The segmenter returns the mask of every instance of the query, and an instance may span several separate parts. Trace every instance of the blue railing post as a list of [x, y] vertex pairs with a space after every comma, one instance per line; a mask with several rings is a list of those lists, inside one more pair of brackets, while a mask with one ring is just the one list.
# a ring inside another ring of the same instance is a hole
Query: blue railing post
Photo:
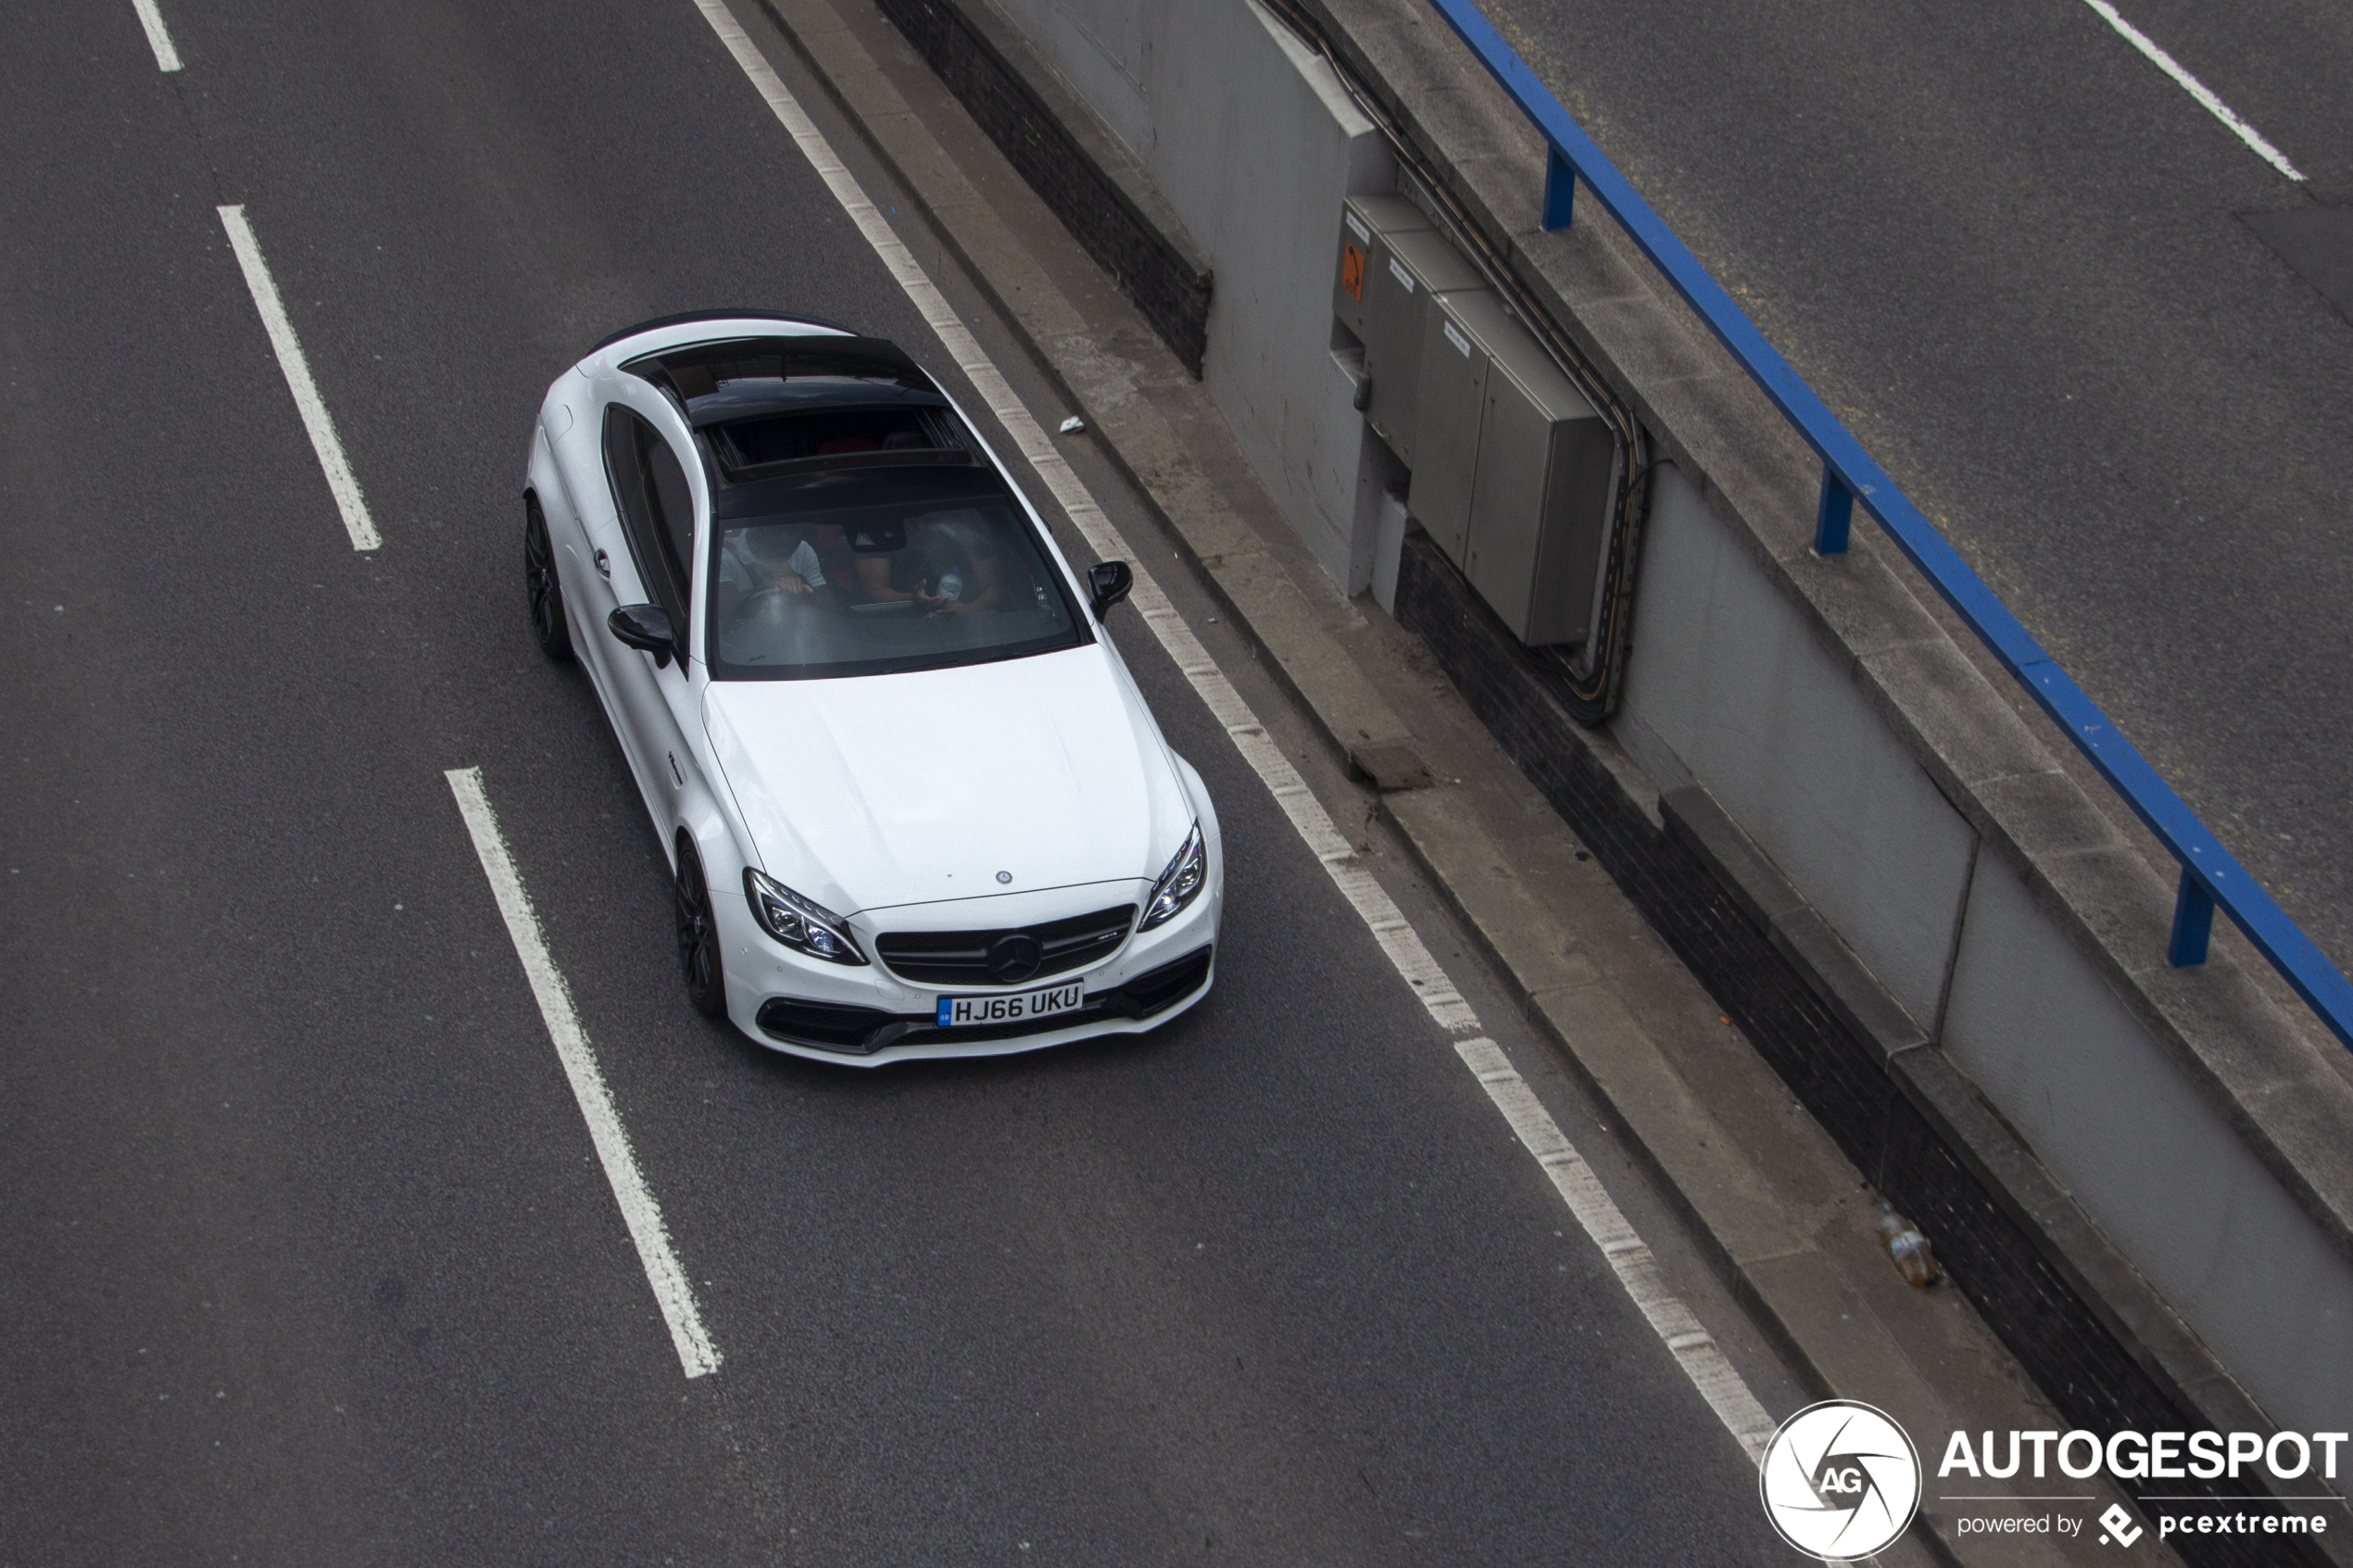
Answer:
[[1571, 224], [1576, 180], [1575, 168], [1556, 144], [1548, 147], [1547, 168], [1542, 209], [1542, 228], [1548, 232], [1569, 228]]
[[2215, 908], [2214, 898], [2186, 864], [2182, 871], [2168, 951], [2168, 961], [2176, 968], [2201, 966], [2207, 960], [2211, 924]]
[[1854, 493], [1826, 463], [1824, 468], [1814, 548], [1816, 554], [1823, 556], [1841, 555], [1848, 550]]

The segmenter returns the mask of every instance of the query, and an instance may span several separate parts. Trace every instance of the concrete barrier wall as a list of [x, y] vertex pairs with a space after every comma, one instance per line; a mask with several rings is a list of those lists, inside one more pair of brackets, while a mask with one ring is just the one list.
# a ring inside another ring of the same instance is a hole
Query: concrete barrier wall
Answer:
[[1796, 615], [1678, 469], [1658, 474], [1637, 589], [1642, 653], [1629, 663], [1617, 731], [1655, 778], [1685, 772], [1702, 784], [1818, 909], [1911, 1016], [1931, 1030], [1939, 1017], [1978, 839], [1851, 678], [1851, 656]]
[[2353, 1264], [2331, 1246], [2197, 1079], [2197, 1068], [2167, 1050], [2042, 907], [2020, 867], [1991, 853], [1982, 857], [1970, 893], [1944, 1035], [1946, 1051], [1981, 1085], [2044, 1162], [2283, 1428], [2341, 1430], [2353, 1405]]
[[1366, 587], [1372, 568], [1372, 504], [1359, 506], [1364, 423], [1353, 408], [1353, 383], [1330, 356], [1330, 258], [1344, 195], [1393, 190], [1396, 168], [1379, 133], [1353, 107], [1334, 73], [1262, 12], [1239, 0], [1169, 0], [1143, 6], [1121, 0], [1014, 0], [1003, 9], [1134, 153], [1209, 257], [1217, 280], [1203, 378], [1264, 481], [1332, 578], [1352, 595]]
[[[2161, 965], [2169, 888], [2121, 841], [1859, 535], [1856, 555], [1835, 565], [1808, 558], [1813, 475], [1801, 453], [1719, 354], [1594, 235], [1542, 236], [1533, 222], [1541, 152], [1477, 68], [1442, 58], [1454, 41], [1406, 0], [1320, 0], [1327, 24], [1543, 296], [1637, 407], [1664, 454], [1641, 564], [1634, 649], [1617, 731], [1661, 789], [1700, 783], [2173, 1308], [2276, 1423], [2303, 1431], [2344, 1424], [2353, 1382], [2353, 1081], [2222, 959], [2198, 972]], [[1329, 69], [1248, 0], [998, 0], [1032, 44], [1140, 161], [1209, 257], [1218, 282], [1204, 379], [1259, 471], [1339, 587], [1354, 596], [1371, 577], [1381, 451], [1349, 404], [1353, 381], [1330, 352], [1330, 270], [1342, 196], [1390, 186], [1392, 160]]]
[[[1654, 777], [1702, 783], [1920, 1026], [1966, 1072], [2047, 1168], [2282, 1425], [2307, 1431], [2342, 1422], [2353, 1404], [2353, 1262], [2298, 1204], [2234, 1125], [2228, 1097], [2198, 1076], [2120, 994], [2105, 963], [2033, 895], [2029, 865], [2007, 845], [1989, 844], [1931, 778], [1856, 673], [1854, 651], [1803, 612], [1681, 473], [1668, 473], [1655, 494], [1637, 602], [1642, 652], [1630, 667], [1617, 732]], [[2143, 931], [2148, 959], [2161, 950], [2161, 933]], [[2066, 784], [2046, 758], [2045, 778]]]

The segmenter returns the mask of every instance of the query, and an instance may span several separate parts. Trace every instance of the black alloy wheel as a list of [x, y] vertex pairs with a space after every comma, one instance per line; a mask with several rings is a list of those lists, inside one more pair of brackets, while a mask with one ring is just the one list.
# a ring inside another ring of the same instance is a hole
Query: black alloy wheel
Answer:
[[528, 605], [535, 637], [544, 655], [561, 661], [573, 658], [573, 647], [550, 539], [542, 510], [535, 496], [527, 495], [524, 537], [524, 559]]
[[720, 940], [708, 887], [697, 851], [681, 836], [673, 898], [674, 920], [681, 972], [692, 1007], [706, 1017], [723, 1016], [725, 1010], [725, 993]]

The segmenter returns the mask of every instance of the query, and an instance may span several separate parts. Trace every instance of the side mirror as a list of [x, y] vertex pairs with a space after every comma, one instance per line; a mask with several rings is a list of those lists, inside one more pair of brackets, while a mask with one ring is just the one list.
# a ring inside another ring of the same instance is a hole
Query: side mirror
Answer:
[[658, 668], [665, 668], [675, 652], [676, 641], [669, 616], [664, 608], [652, 603], [618, 607], [610, 615], [608, 624], [612, 634], [624, 645], [654, 655]]
[[1091, 596], [1091, 608], [1098, 621], [1112, 608], [1127, 597], [1133, 584], [1133, 572], [1125, 560], [1106, 560], [1089, 567], [1088, 575]]

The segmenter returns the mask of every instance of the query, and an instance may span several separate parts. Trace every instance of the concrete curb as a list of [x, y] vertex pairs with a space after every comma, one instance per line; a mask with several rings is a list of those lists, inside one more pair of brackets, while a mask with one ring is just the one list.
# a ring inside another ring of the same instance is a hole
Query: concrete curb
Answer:
[[1849, 1028], [1881, 1052], [1890, 1075], [1917, 1110], [1938, 1130], [1940, 1143], [1959, 1154], [1981, 1186], [2007, 1210], [2013, 1223], [2153, 1379], [2194, 1411], [2207, 1427], [2221, 1431], [2267, 1429], [2270, 1424], [2188, 1330], [1984, 1103], [1963, 1073], [1933, 1046], [1702, 787], [1693, 784], [1670, 792], [1661, 802], [1668, 831], [1700, 859]]
[[[1398, 600], [1401, 618], [1433, 642], [1441, 665], [1475, 694], [1479, 712], [1556, 810], [1588, 839], [1672, 945], [1751, 1031], [1752, 1043], [1876, 1187], [1893, 1196], [1941, 1245], [1989, 1324], [2028, 1362], [2075, 1424], [2104, 1430], [2271, 1430], [2271, 1424], [1955, 1068], [1755, 847], [1695, 784], [1670, 789], [1648, 814], [1617, 798], [1617, 782], [1592, 759], [1588, 737], [1554, 710], [1534, 678], [1512, 673], [1520, 656], [1485, 611], [1426, 541], [1409, 538]], [[1728, 1248], [1730, 1270], [1777, 1318], [1788, 1303], [1803, 1311], [1807, 1281], [1783, 1271], [1763, 1279]], [[1556, 1026], [1565, 1046], [1648, 1141], [1639, 1107], [1593, 1070], [1590, 1040], [1565, 1022]], [[2344, 1542], [2301, 1539], [2286, 1555], [2309, 1563], [2345, 1560]], [[1704, 1190], [1676, 1162], [1689, 1154], [1662, 1142], [1653, 1155], [1687, 1191]], [[1728, 1214], [1698, 1205], [1702, 1223], [1721, 1230]], [[2237, 1544], [2200, 1540], [2199, 1562]], [[1667, 1120], [1652, 1121], [1663, 1138], [1690, 1135]], [[2196, 1487], [2232, 1497], [2280, 1491], [2247, 1488]], [[1786, 1151], [1755, 1161], [1779, 1178]], [[1516, 969], [1509, 950], [1491, 937], [1504, 964]], [[1868, 1399], [1867, 1383], [1844, 1390]]]

